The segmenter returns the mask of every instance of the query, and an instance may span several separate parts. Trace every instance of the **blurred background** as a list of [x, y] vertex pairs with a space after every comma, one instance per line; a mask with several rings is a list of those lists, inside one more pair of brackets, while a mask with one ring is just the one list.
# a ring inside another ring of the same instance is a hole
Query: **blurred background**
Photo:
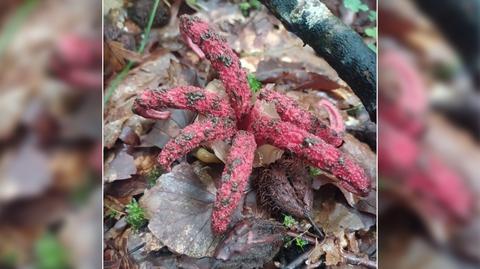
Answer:
[[379, 92], [378, 96], [379, 114], [378, 152], [379, 178], [379, 268], [478, 268], [480, 264], [480, 174], [477, 169], [480, 162], [480, 109], [479, 68], [480, 0], [454, 0], [433, 1], [429, 0], [407, 1], [379, 0]]
[[101, 219], [102, 214], [101, 173], [102, 149], [101, 145], [102, 71], [101, 1], [93, 0], [84, 1], [66, 0], [5, 0], [0, 3], [0, 268], [101, 268]]

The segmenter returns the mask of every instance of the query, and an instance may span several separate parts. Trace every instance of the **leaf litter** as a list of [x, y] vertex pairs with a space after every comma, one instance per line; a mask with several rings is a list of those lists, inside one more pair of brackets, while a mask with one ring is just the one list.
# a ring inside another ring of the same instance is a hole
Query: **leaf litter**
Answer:
[[[206, 144], [196, 150], [168, 173], [154, 173], [156, 156], [166, 143], [184, 127], [199, 118], [195, 113], [183, 110], [171, 110], [171, 118], [155, 122], [132, 114], [131, 107], [136, 94], [148, 88], [168, 88], [179, 85], [205, 86], [214, 92], [221, 93], [222, 87], [206, 61], [200, 59], [186, 47], [179, 37], [176, 12], [186, 7], [175, 2], [172, 6], [172, 17], [169, 24], [160, 28], [153, 28], [144, 54], [141, 58], [129, 46], [129, 38], [110, 40], [110, 70], [118, 70], [128, 60], [136, 61], [135, 66], [118, 86], [104, 110], [106, 171], [109, 202], [114, 209], [121, 212], [131, 199], [136, 198], [145, 210], [148, 225], [137, 231], [128, 228], [121, 213], [103, 218], [108, 228], [118, 227], [115, 236], [111, 236], [105, 252], [108, 268], [163, 266], [167, 268], [239, 268], [261, 268], [265, 265], [287, 266], [297, 256], [308, 249], [295, 246], [284, 247], [287, 229], [281, 222], [287, 210], [274, 211], [262, 204], [254, 186], [248, 187], [245, 201], [237, 208], [236, 219], [229, 233], [223, 236], [213, 236], [210, 227], [210, 218], [218, 182], [230, 146], [229, 141]], [[197, 1], [202, 8], [195, 14], [217, 26], [240, 57], [242, 65], [262, 84], [275, 83], [275, 89], [297, 99], [303, 107], [315, 112], [320, 118], [327, 119], [327, 114], [316, 106], [319, 100], [327, 98], [339, 107], [348, 129], [365, 124], [365, 119], [348, 111], [357, 108], [360, 102], [347, 85], [322, 58], [316, 57], [312, 49], [303, 46], [303, 42], [288, 31], [262, 7], [258, 10], [251, 10], [248, 17], [244, 16], [236, 3], [218, 1]], [[311, 226], [305, 219], [297, 233], [303, 233], [307, 243], [319, 249], [315, 262], [329, 266], [340, 266], [348, 264], [341, 254], [346, 252], [368, 258], [376, 258], [370, 253], [362, 252], [363, 244], [375, 249], [375, 192], [362, 199], [333, 186], [329, 175], [310, 176], [306, 167], [307, 190], [315, 194], [313, 201], [305, 200], [296, 207], [310, 208], [313, 220], [328, 236], [324, 239], [308, 231]], [[375, 153], [354, 136], [347, 134], [342, 150], [351, 154], [363, 167], [375, 182]], [[261, 170], [286, 158], [284, 152], [269, 144], [256, 149], [252, 182]], [[122, 21], [125, 26], [131, 22], [127, 15]], [[319, 199], [319, 193], [326, 193], [328, 198]], [[132, 30], [130, 34], [137, 35], [142, 31]], [[108, 10], [122, 10], [121, 5]]]

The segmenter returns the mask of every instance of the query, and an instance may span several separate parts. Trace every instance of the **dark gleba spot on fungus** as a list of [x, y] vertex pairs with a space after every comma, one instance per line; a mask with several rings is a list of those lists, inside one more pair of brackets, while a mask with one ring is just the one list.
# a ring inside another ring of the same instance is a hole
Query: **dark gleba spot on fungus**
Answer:
[[230, 203], [230, 199], [229, 198], [225, 198], [221, 200], [221, 204], [222, 206], [226, 206]]
[[205, 95], [203, 93], [199, 92], [189, 92], [185, 94], [187, 101], [189, 104], [190, 105], [194, 105], [198, 100], [202, 100], [205, 99]]
[[182, 144], [180, 143], [186, 142], [192, 140], [195, 135], [195, 133], [184, 133], [179, 135], [175, 138], [175, 142], [177, 142], [177, 144]]
[[231, 165], [232, 168], [234, 168], [240, 165], [241, 163], [242, 165], [242, 160], [240, 159], [237, 159], [233, 160], [233, 161]]
[[226, 67], [230, 67], [232, 64], [232, 60], [230, 56], [226, 55], [219, 55], [218, 58]]
[[310, 147], [314, 145], [319, 142], [316, 139], [307, 137], [303, 139], [302, 145], [305, 147]]
[[200, 37], [202, 40], [206, 40], [210, 39], [212, 35], [208, 29], [206, 32], [202, 33]]
[[231, 176], [230, 174], [224, 174], [221, 179], [223, 183], [224, 182], [228, 182], [230, 180]]
[[238, 183], [237, 182], [233, 182], [231, 187], [231, 191], [233, 192], [237, 192], [238, 190]]

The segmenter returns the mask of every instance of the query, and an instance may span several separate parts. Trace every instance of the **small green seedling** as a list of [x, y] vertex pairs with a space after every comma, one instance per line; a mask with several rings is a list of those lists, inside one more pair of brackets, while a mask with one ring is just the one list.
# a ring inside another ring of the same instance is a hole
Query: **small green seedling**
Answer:
[[61, 245], [58, 239], [54, 234], [50, 233], [45, 233], [39, 240], [35, 242], [34, 248], [34, 252], [36, 263], [36, 268], [41, 269], [49, 269], [54, 268], [63, 269], [69, 268], [68, 257], [64, 246]]
[[375, 39], [377, 38], [377, 27], [370, 27], [372, 28], [367, 28], [365, 29], [365, 33], [366, 35]]
[[377, 16], [377, 12], [373, 10], [371, 10], [368, 12], [368, 16], [369, 20], [373, 22], [376, 21]]
[[355, 13], [359, 12], [360, 11], [368, 11], [369, 9], [369, 7], [360, 0], [344, 0], [343, 3], [345, 7]]
[[146, 177], [147, 179], [148, 188], [152, 188], [156, 183], [158, 178], [162, 175], [162, 170], [158, 167], [154, 167], [147, 175]]
[[141, 208], [138, 202], [134, 199], [132, 199], [132, 201], [126, 206], [126, 210], [125, 210], [127, 214], [126, 218], [126, 222], [131, 225], [133, 229], [137, 231], [147, 223], [147, 221], [145, 217], [145, 213], [143, 208]]
[[289, 248], [292, 244], [294, 241], [295, 243], [295, 245], [303, 250], [304, 246], [308, 245], [309, 243], [307, 240], [303, 239], [304, 238], [300, 235], [292, 239], [290, 238], [292, 237], [288, 237], [284, 240], [287, 241], [284, 245], [285, 248]]
[[250, 11], [260, 9], [261, 5], [260, 1], [256, 0], [245, 0], [239, 4], [239, 7], [242, 13], [245, 17], [248, 17], [250, 13]]
[[295, 239], [295, 243], [297, 247], [301, 248], [303, 251], [303, 247], [307, 245], [308, 245], [308, 241], [307, 241], [301, 237], [296, 237]]
[[289, 215], [284, 215], [283, 225], [288, 228], [292, 228], [299, 223], [291, 216]]
[[311, 176], [318, 176], [322, 174], [322, 170], [318, 168], [310, 166], [309, 168], [309, 172]]
[[255, 93], [259, 91], [262, 87], [262, 83], [258, 80], [257, 79], [254, 74], [249, 73], [247, 76], [247, 80], [252, 91], [253, 92]]

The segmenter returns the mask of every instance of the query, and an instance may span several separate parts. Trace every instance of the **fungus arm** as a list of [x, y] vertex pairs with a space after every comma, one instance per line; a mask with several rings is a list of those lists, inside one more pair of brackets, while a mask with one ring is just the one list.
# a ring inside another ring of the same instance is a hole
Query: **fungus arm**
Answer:
[[147, 118], [152, 118], [157, 119], [160, 117], [154, 117], [159, 113], [168, 113], [165, 111], [160, 111], [167, 108], [174, 108], [190, 110], [206, 115], [218, 117], [224, 117], [233, 116], [234, 114], [227, 100], [216, 94], [207, 91], [201, 88], [190, 86], [183, 86], [170, 89], [171, 90], [147, 90], [141, 93], [135, 101], [133, 110], [135, 113]]
[[236, 113], [237, 120], [242, 120], [248, 113], [251, 107], [251, 91], [247, 81], [247, 76], [245, 71], [241, 68], [239, 59], [230, 47], [224, 38], [220, 36], [212, 30], [206, 22], [202, 21], [197, 17], [185, 15], [180, 17], [180, 32], [186, 41], [190, 40], [204, 53], [206, 58], [211, 62], [212, 66], [218, 73], [220, 78], [224, 85], [231, 104]]
[[256, 148], [255, 138], [251, 133], [243, 131], [239, 131], [235, 136], [228, 156], [221, 180], [221, 185], [217, 192], [217, 196], [214, 206], [212, 217], [212, 230], [218, 234], [225, 232], [230, 221], [232, 215], [244, 195], [243, 193], [248, 182], [249, 177], [251, 173], [254, 156], [254, 152]]
[[252, 121], [249, 128], [254, 132], [258, 144], [267, 143], [282, 149], [290, 151], [311, 164], [319, 168], [330, 172], [340, 180], [340, 185], [347, 190], [353, 193], [364, 196], [369, 194], [370, 186], [370, 181], [363, 168], [362, 168], [338, 149], [327, 143], [320, 138], [290, 123], [281, 121], [277, 119], [271, 119], [261, 113], [257, 106], [252, 109]]
[[225, 122], [229, 119], [217, 118], [213, 118], [208, 120], [198, 122], [191, 124], [186, 127], [174, 138], [169, 141], [162, 150], [158, 158], [159, 164], [166, 170], [170, 170], [170, 166], [172, 162], [181, 157], [200, 145], [201, 143], [224, 139], [231, 137], [235, 131], [235, 125], [231, 122]]
[[273, 90], [266, 89], [262, 89], [259, 96], [259, 99], [272, 103], [275, 107], [277, 112], [283, 121], [291, 123], [298, 127], [318, 136], [324, 140], [324, 141], [337, 147], [341, 145], [343, 141], [343, 136], [341, 132], [338, 132], [333, 129], [328, 127], [325, 123], [321, 122], [316, 116], [300, 107], [299, 106], [296, 101], [284, 95]]

